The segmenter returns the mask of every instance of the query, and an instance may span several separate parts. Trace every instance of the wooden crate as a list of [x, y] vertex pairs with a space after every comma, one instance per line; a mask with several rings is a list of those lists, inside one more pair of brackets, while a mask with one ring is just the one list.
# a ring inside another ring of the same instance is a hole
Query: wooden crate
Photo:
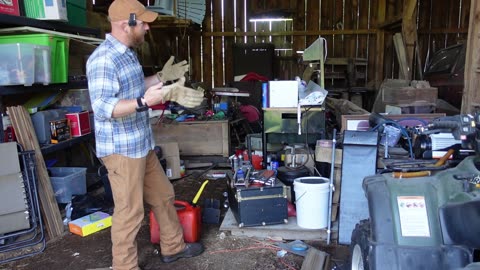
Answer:
[[189, 156], [208, 156], [219, 155], [225, 157], [229, 157], [229, 147], [230, 143], [229, 138], [229, 125], [228, 120], [222, 120], [218, 121], [198, 121], [174, 123], [170, 124], [161, 123], [152, 125], [152, 128], [156, 144], [167, 142], [177, 142], [179, 146], [180, 155]]

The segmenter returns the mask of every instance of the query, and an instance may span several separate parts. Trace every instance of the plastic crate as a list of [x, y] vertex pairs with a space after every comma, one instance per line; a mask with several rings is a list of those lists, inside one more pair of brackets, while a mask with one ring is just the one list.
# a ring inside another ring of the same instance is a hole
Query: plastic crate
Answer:
[[50, 34], [25, 34], [23, 35], [10, 35], [0, 36], [0, 44], [4, 44], [21, 43], [41, 45], [50, 47], [50, 61], [51, 83], [64, 83], [68, 82], [68, 72], [69, 50], [69, 39], [65, 37], [58, 36]]
[[58, 203], [69, 203], [72, 199], [72, 195], [81, 195], [86, 194], [87, 190], [86, 185], [86, 168], [78, 167], [52, 167], [48, 169], [50, 173], [50, 179], [55, 195], [56, 199]]
[[35, 45], [31, 44], [14, 43], [10, 44], [0, 44], [0, 58], [2, 61], [0, 64], [0, 85], [21, 85], [30, 86], [34, 83], [41, 83], [46, 84], [50, 83], [50, 48], [46, 46]]

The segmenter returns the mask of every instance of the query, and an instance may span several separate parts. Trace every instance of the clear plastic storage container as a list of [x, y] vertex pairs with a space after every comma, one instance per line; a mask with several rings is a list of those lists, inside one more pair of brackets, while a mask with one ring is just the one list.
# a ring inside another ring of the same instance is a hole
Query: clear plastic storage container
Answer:
[[72, 199], [72, 195], [81, 195], [86, 194], [87, 190], [86, 185], [86, 168], [78, 167], [52, 167], [47, 169], [50, 173], [50, 178], [57, 202], [60, 203], [69, 203]]
[[51, 79], [50, 64], [50, 48], [47, 46], [31, 44], [15, 43], [10, 44], [0, 44], [0, 59], [2, 59], [0, 66], [0, 85], [21, 85], [30, 86], [35, 83], [49, 84]]

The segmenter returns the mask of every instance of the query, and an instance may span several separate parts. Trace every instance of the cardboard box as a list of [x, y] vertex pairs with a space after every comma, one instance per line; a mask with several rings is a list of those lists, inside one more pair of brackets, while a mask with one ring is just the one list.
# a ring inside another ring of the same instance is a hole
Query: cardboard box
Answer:
[[65, 118], [65, 119], [50, 121], [50, 127], [51, 137], [50, 141], [52, 144], [56, 144], [62, 141], [66, 140], [71, 139], [71, 135], [69, 123], [68, 124], [69, 120]]
[[87, 111], [81, 111], [83, 112], [71, 113], [67, 113], [65, 116], [70, 122], [71, 137], [78, 137], [91, 133], [91, 128], [89, 112]]
[[277, 107], [297, 107], [298, 101], [298, 82], [294, 80], [292, 81], [269, 81], [269, 96], [268, 100], [270, 108]]
[[0, 13], [2, 13], [12, 15], [20, 16], [19, 5], [18, 0], [14, 0], [10, 1], [4, 1], [1, 3], [0, 4]]
[[94, 213], [77, 219], [73, 221], [69, 222], [69, 228], [70, 232], [78, 235], [83, 237], [94, 233], [103, 229], [111, 227], [112, 223], [112, 218], [109, 214], [99, 211]]
[[168, 178], [171, 179], [179, 178], [181, 177], [180, 172], [180, 162], [179, 147], [177, 142], [167, 142], [165, 143], [157, 144], [162, 150], [162, 158], [164, 158], [165, 159], [167, 164], [165, 172]]

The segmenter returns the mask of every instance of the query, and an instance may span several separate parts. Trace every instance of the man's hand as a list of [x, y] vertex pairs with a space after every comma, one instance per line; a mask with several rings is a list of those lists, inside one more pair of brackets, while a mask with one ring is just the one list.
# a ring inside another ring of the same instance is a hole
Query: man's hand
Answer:
[[174, 56], [171, 56], [164, 66], [162, 70], [163, 71], [157, 72], [157, 76], [160, 81], [164, 83], [168, 81], [172, 81], [177, 80], [182, 77], [183, 77], [185, 73], [189, 70], [189, 65], [187, 61], [185, 60], [175, 64], [173, 64], [174, 58]]
[[184, 86], [185, 81], [185, 77], [181, 77], [179, 81], [170, 85], [164, 86], [159, 90], [162, 92], [163, 100], [166, 101], [174, 101], [185, 107], [190, 108], [196, 107], [196, 106], [200, 105], [203, 100], [203, 96], [204, 96], [203, 92], [192, 89]]

